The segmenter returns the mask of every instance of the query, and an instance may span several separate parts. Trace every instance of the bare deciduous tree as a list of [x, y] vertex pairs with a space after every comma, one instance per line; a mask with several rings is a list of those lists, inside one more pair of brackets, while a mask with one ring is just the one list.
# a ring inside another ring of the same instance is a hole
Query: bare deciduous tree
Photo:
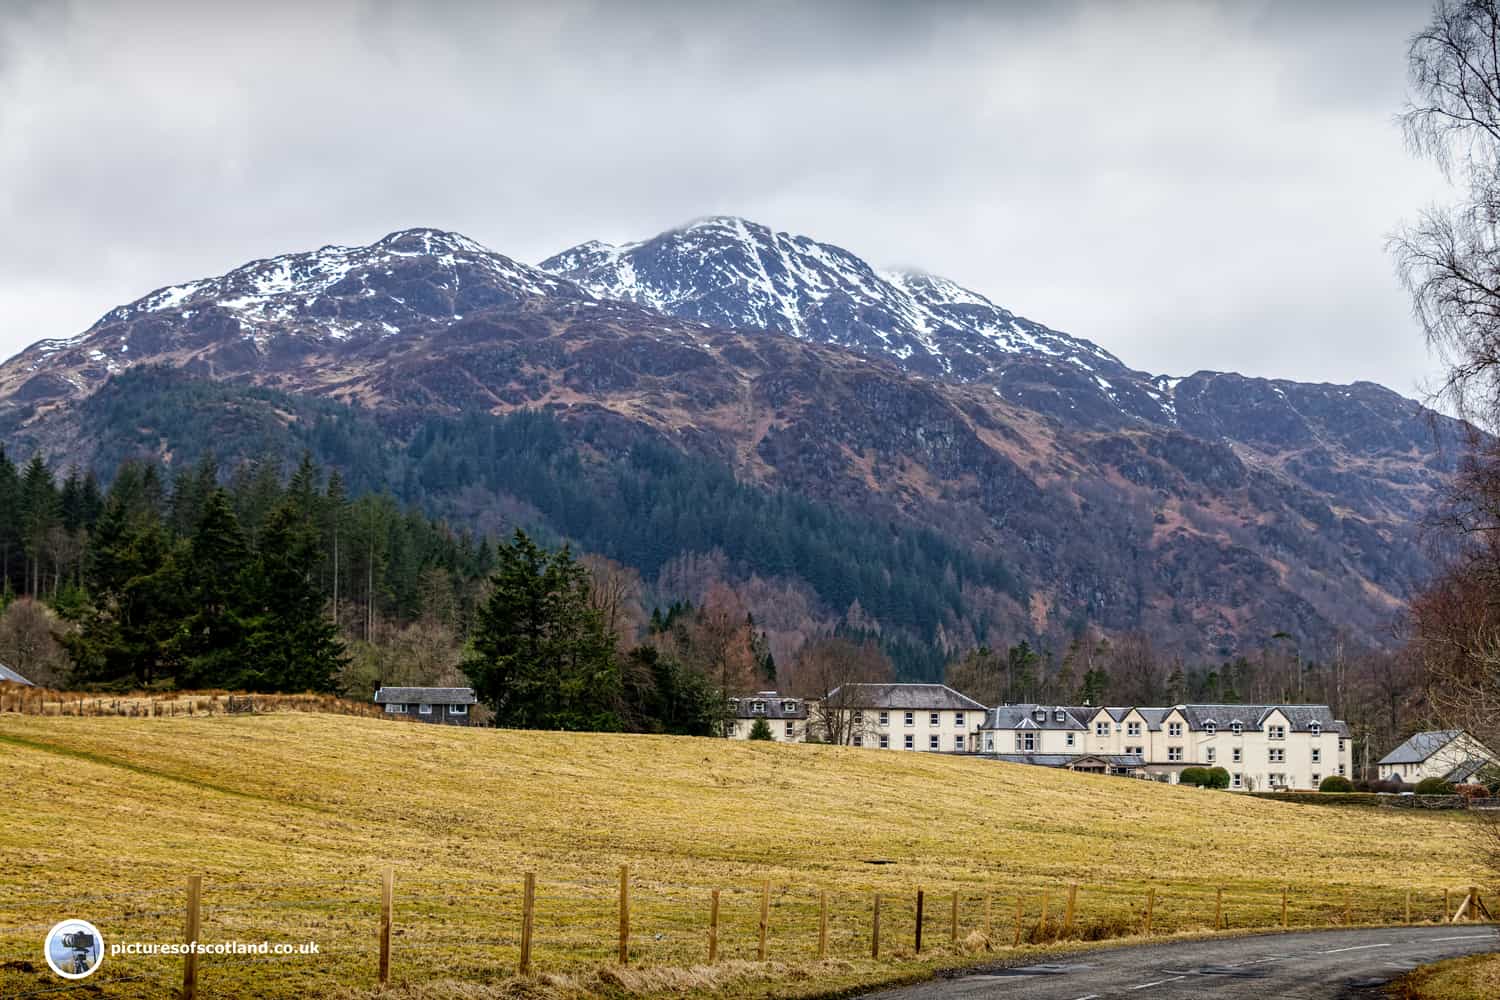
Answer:
[[70, 666], [69, 658], [54, 635], [60, 624], [53, 613], [38, 600], [23, 597], [11, 602], [0, 616], [0, 660], [34, 683], [46, 687], [59, 686], [64, 680]]
[[809, 641], [799, 651], [790, 668], [784, 668], [781, 681], [788, 691], [806, 699], [812, 704], [808, 728], [819, 733], [826, 742], [844, 745], [850, 745], [856, 736], [863, 736], [866, 723], [874, 720], [855, 719], [858, 700], [850, 686], [861, 683], [877, 683], [894, 680], [894, 665], [873, 641], [855, 643], [840, 637], [825, 637]]

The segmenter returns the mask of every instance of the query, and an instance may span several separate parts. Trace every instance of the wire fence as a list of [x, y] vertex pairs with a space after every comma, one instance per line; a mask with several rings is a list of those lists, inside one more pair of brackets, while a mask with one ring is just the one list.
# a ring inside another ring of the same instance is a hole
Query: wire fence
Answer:
[[[918, 886], [895, 878], [854, 888], [752, 878], [716, 886], [635, 876], [627, 869], [610, 877], [555, 877], [536, 872], [528, 905], [524, 872], [511, 878], [446, 880], [394, 874], [388, 903], [382, 879], [203, 882], [197, 914], [198, 940], [209, 948], [226, 942], [269, 943], [292, 953], [200, 954], [189, 990], [182, 956], [110, 953], [89, 983], [94, 995], [126, 997], [242, 995], [304, 997], [342, 988], [374, 989], [384, 967], [391, 982], [438, 980], [492, 982], [524, 973], [584, 973], [617, 966], [690, 968], [725, 962], [769, 962], [798, 966], [827, 961], [882, 964], [980, 956], [1038, 944], [1188, 933], [1442, 922], [1464, 909], [1466, 918], [1487, 918], [1482, 893], [1469, 887], [1286, 886], [1152, 882], [1133, 885], [1056, 882], [990, 886], [934, 881]], [[155, 887], [74, 897], [9, 895], [0, 898], [0, 996], [43, 996], [75, 988], [52, 975], [41, 955], [46, 931], [64, 916], [90, 920], [110, 944], [180, 944], [191, 925], [192, 893], [181, 887]]]

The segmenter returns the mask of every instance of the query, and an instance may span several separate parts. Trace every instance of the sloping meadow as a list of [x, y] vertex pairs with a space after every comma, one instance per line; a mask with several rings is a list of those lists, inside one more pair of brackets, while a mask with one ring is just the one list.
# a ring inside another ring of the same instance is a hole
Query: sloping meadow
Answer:
[[[18, 996], [63, 985], [41, 961], [45, 931], [66, 916], [92, 921], [109, 944], [182, 940], [187, 878], [202, 876], [201, 942], [317, 946], [317, 954], [206, 954], [199, 959], [200, 996], [360, 996], [377, 990], [382, 876], [394, 870], [389, 962], [392, 988], [414, 996], [801, 995], [909, 977], [930, 968], [1024, 954], [1057, 941], [1336, 924], [1436, 920], [1481, 873], [1478, 830], [1468, 814], [1332, 809], [949, 756], [685, 738], [455, 729], [350, 717], [286, 714], [183, 718], [0, 717], [0, 885], [0, 995]], [[109, 996], [154, 998], [182, 984], [181, 957], [114, 954], [88, 982]], [[535, 876], [529, 974], [521, 976], [525, 875]], [[622, 865], [628, 893], [627, 966], [620, 967]], [[718, 893], [715, 964], [707, 962], [714, 892]], [[916, 953], [918, 889], [923, 903], [922, 952]]]

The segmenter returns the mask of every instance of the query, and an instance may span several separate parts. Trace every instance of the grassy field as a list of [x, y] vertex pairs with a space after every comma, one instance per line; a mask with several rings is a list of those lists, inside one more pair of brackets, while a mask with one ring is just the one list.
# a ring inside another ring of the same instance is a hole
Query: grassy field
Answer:
[[1481, 955], [1450, 960], [1419, 969], [1397, 981], [1388, 992], [1392, 1000], [1493, 1000], [1500, 995], [1500, 955]]
[[[373, 996], [381, 871], [395, 868], [394, 996], [589, 996], [671, 991], [691, 995], [794, 996], [907, 977], [937, 966], [1031, 952], [1058, 937], [1069, 883], [1079, 884], [1072, 938], [1098, 939], [1139, 932], [1150, 889], [1155, 934], [1211, 931], [1220, 887], [1225, 925], [1233, 930], [1279, 923], [1283, 885], [1293, 926], [1402, 920], [1409, 889], [1416, 919], [1436, 919], [1444, 897], [1480, 876], [1464, 814], [1301, 806], [1191, 789], [934, 755], [679, 738], [467, 730], [298, 713], [160, 718], [0, 717], [0, 995], [12, 997], [60, 985], [40, 960], [45, 929], [67, 915], [93, 921], [111, 942], [180, 940], [185, 877], [204, 875], [202, 941], [318, 942], [319, 957], [204, 956], [202, 996]], [[98, 996], [161, 997], [180, 976], [180, 958], [115, 956], [89, 981]], [[536, 873], [535, 977], [516, 980], [523, 873]], [[631, 865], [631, 971], [614, 971], [619, 865]], [[721, 965], [704, 969], [709, 893], [722, 890]], [[767, 963], [756, 962], [761, 882], [772, 883]], [[816, 961], [820, 892], [829, 893], [829, 960]], [[927, 892], [924, 952], [911, 955], [917, 887]], [[869, 959], [873, 893], [882, 893], [882, 956]], [[1028, 944], [1013, 952], [1017, 899]], [[950, 941], [953, 893], [959, 897], [959, 943]]]

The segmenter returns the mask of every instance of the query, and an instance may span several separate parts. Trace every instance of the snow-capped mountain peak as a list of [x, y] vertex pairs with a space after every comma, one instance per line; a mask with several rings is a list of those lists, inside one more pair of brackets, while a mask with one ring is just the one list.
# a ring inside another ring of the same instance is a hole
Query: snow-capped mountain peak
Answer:
[[846, 249], [732, 216], [705, 217], [642, 241], [617, 245], [594, 241], [571, 248], [541, 263], [542, 270], [577, 282], [600, 297], [628, 301], [672, 315], [726, 327], [767, 329], [810, 340], [891, 356], [913, 371], [962, 380], [982, 378], [1023, 354], [1072, 364], [1085, 369], [1125, 370], [1119, 359], [1093, 344], [1020, 317], [952, 281], [929, 274], [879, 270]]

